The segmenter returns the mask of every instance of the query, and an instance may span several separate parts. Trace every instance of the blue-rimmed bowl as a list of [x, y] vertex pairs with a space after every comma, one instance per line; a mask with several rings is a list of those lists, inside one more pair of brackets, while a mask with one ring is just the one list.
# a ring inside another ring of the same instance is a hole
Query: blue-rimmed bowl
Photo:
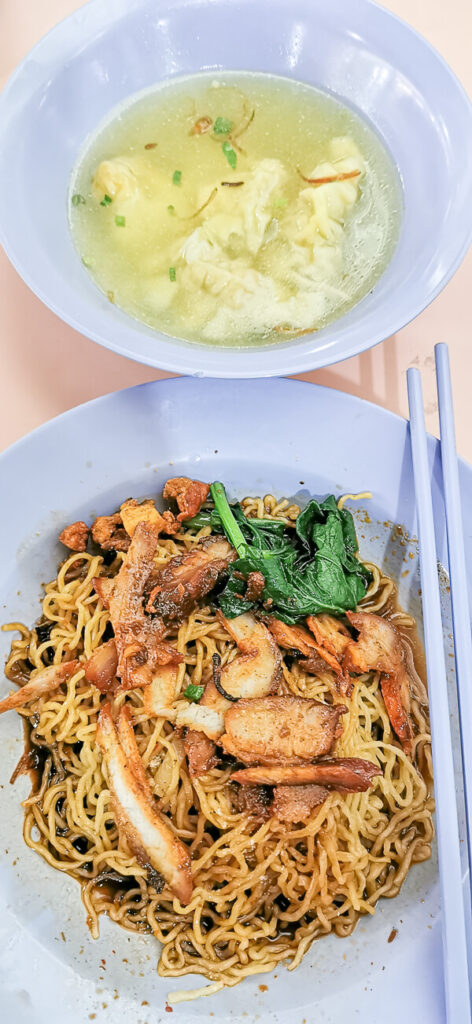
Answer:
[[[181, 373], [231, 377], [267, 376], [309, 370], [349, 357], [385, 339], [416, 316], [444, 287], [465, 254], [472, 235], [472, 108], [458, 81], [437, 53], [411, 28], [369, 0], [129, 0], [95, 0], [59, 24], [26, 56], [0, 99], [0, 237], [13, 264], [29, 286], [60, 317], [91, 339], [135, 360]], [[259, 70], [291, 76], [332, 92], [370, 121], [393, 154], [404, 188], [404, 214], [399, 242], [391, 263], [373, 290], [347, 314], [317, 333], [277, 345], [240, 350], [193, 344], [160, 333], [136, 321], [106, 300], [82, 265], [69, 232], [66, 197], [71, 171], [85, 138], [115, 106], [134, 93], [166, 78], [214, 68]]]

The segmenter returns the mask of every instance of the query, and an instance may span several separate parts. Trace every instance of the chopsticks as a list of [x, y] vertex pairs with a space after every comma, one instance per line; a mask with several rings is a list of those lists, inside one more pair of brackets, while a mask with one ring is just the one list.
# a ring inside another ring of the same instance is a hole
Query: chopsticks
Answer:
[[442, 342], [435, 346], [436, 369], [441, 443], [441, 457], [446, 518], [449, 569], [458, 698], [467, 832], [468, 840], [469, 875], [472, 878], [472, 688], [471, 682], [472, 664], [472, 637], [467, 583], [463, 525], [455, 435], [453, 404], [448, 346]]
[[[443, 954], [447, 1018], [448, 1024], [471, 1024], [471, 1015], [465, 913], [463, 891], [457, 807], [442, 625], [430, 475], [424, 414], [421, 378], [418, 369], [410, 368], [407, 373], [411, 441], [418, 524], [422, 597], [432, 742], [441, 899]], [[443, 421], [450, 423], [452, 415], [452, 399], [442, 402]], [[447, 379], [441, 368], [441, 393], [444, 398], [447, 393]], [[448, 460], [449, 470], [453, 459]], [[446, 437], [452, 437], [449, 429]], [[449, 439], [446, 443], [451, 452]], [[444, 357], [440, 355], [441, 367]]]

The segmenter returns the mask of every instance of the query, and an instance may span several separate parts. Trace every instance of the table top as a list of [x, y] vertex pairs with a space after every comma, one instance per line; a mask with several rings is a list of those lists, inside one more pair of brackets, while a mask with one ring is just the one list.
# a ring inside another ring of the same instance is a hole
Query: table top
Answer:
[[[37, 426], [69, 408], [101, 394], [170, 375], [133, 362], [104, 349], [78, 334], [49, 311], [22, 281], [4, 255], [0, 251], [0, 287], [1, 357], [0, 450]], [[447, 340], [451, 351], [458, 448], [461, 455], [472, 463], [472, 433], [468, 426], [469, 378], [466, 367], [472, 368], [472, 356], [469, 352], [469, 295], [472, 284], [472, 251], [437, 300], [408, 326], [372, 350], [322, 370], [304, 374], [300, 378], [343, 390], [374, 402], [403, 415], [407, 415], [406, 369], [413, 364], [423, 371], [427, 428], [437, 434], [437, 408], [434, 373], [434, 343]], [[388, 0], [383, 4], [423, 34], [445, 57], [470, 95], [472, 91], [472, 64], [470, 60], [470, 38], [472, 30], [472, 6], [465, 0], [406, 0]], [[0, 42], [0, 82], [2, 86], [24, 55], [52, 26], [82, 4], [76, 0], [2, 0]]]

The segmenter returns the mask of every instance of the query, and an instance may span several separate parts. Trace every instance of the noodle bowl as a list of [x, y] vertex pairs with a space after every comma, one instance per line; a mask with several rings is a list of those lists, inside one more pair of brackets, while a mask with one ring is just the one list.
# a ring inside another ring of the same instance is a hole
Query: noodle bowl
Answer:
[[[224, 762], [199, 778], [190, 777], [181, 732], [166, 718], [151, 719], [144, 711], [142, 687], [117, 695], [116, 705], [129, 705], [139, 752], [161, 812], [191, 853], [194, 888], [190, 902], [184, 906], [157, 874], [143, 866], [118, 831], [112, 806], [106, 763], [95, 736], [102, 696], [79, 668], [62, 687], [21, 709], [38, 766], [32, 794], [25, 802], [24, 836], [26, 843], [55, 868], [79, 880], [91, 934], [97, 937], [101, 913], [130, 931], [152, 933], [162, 945], [157, 971], [166, 978], [198, 973], [219, 987], [234, 985], [249, 975], [270, 971], [282, 961], [293, 971], [315, 939], [332, 932], [341, 937], [350, 935], [361, 915], [373, 914], [379, 897], [396, 897], [411, 866], [430, 857], [432, 836], [431, 758], [426, 693], [419, 680], [410, 708], [415, 731], [412, 757], [406, 755], [394, 735], [382, 696], [378, 671], [357, 675], [349, 701], [334, 693], [328, 673], [308, 673], [284, 651], [278, 693], [349, 705], [335, 750], [338, 757], [366, 758], [383, 769], [366, 792], [332, 792], [303, 824], [289, 825], [272, 817], [262, 821], [238, 806], [231, 777], [235, 764]], [[45, 587], [40, 633], [13, 622], [7, 627], [21, 632], [12, 645], [6, 669], [8, 679], [24, 682], [31, 669], [91, 654], [109, 636], [109, 615], [93, 586], [95, 576], [116, 575], [125, 556], [117, 554], [109, 566], [101, 556], [79, 551], [66, 558], [55, 579]], [[177, 706], [189, 684], [199, 686], [211, 678], [213, 656], [218, 653], [223, 667], [237, 656], [237, 648], [210, 604], [192, 611], [169, 638], [184, 659], [177, 671]], [[368, 566], [373, 577], [361, 607], [391, 620], [414, 653], [415, 621], [397, 606], [395, 582], [374, 565]], [[196, 532], [184, 524], [174, 538], [159, 539], [155, 564], [164, 566], [173, 556], [194, 548], [210, 532], [207, 527]], [[294, 522], [300, 509], [269, 496], [265, 500], [247, 498], [242, 504], [245, 516]]]

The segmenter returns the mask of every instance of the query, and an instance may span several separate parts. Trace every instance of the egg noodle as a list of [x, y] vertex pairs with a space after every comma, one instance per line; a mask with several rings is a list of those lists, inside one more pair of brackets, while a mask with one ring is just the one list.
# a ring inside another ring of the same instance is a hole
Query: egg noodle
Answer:
[[[236, 807], [230, 767], [216, 767], [201, 778], [190, 779], [182, 738], [169, 720], [148, 718], [143, 712], [143, 689], [132, 690], [116, 698], [130, 707], [138, 747], [160, 811], [191, 853], [194, 890], [190, 903], [184, 907], [159, 877], [149, 876], [120, 836], [115, 823], [101, 750], [96, 741], [97, 716], [104, 696], [85, 680], [82, 667], [53, 694], [43, 696], [19, 711], [28, 723], [31, 743], [42, 757], [32, 794], [23, 802], [25, 843], [55, 868], [79, 880], [91, 934], [96, 938], [102, 913], [132, 932], [152, 933], [162, 945], [157, 971], [166, 978], [199, 973], [213, 984], [198, 990], [170, 994], [169, 1001], [209, 994], [252, 975], [270, 971], [282, 962], [294, 971], [315, 939], [332, 932], [342, 937], [350, 935], [361, 915], [373, 914], [379, 897], [396, 897], [412, 864], [430, 858], [432, 836], [431, 756], [426, 692], [419, 682], [410, 707], [416, 735], [410, 760], [393, 735], [379, 686], [378, 672], [356, 677], [351, 698], [337, 696], [329, 673], [313, 675], [302, 670], [285, 652], [278, 692], [348, 705], [335, 756], [367, 758], [383, 768], [366, 793], [331, 793], [303, 825], [288, 825], [271, 817], [262, 823]], [[70, 553], [54, 581], [45, 586], [41, 623], [51, 623], [49, 638], [16, 622], [3, 627], [21, 633], [13, 642], [6, 668], [7, 678], [25, 682], [29, 671], [76, 657], [85, 661], [108, 634], [109, 613], [102, 605], [92, 583], [94, 576], [116, 574], [124, 556], [118, 553], [110, 566], [98, 555]], [[171, 639], [185, 660], [179, 667], [178, 690], [181, 696], [188, 683], [199, 685], [211, 678], [212, 656], [218, 652], [224, 665], [238, 650], [209, 605], [190, 614]], [[415, 621], [396, 606], [396, 583], [371, 564], [372, 581], [361, 607], [392, 619], [408, 644], [415, 636]], [[245, 515], [295, 522], [299, 508], [269, 495], [262, 499], [246, 498], [242, 504]], [[161, 565], [201, 541], [211, 530], [182, 529], [173, 539], [159, 539], [155, 563]]]

